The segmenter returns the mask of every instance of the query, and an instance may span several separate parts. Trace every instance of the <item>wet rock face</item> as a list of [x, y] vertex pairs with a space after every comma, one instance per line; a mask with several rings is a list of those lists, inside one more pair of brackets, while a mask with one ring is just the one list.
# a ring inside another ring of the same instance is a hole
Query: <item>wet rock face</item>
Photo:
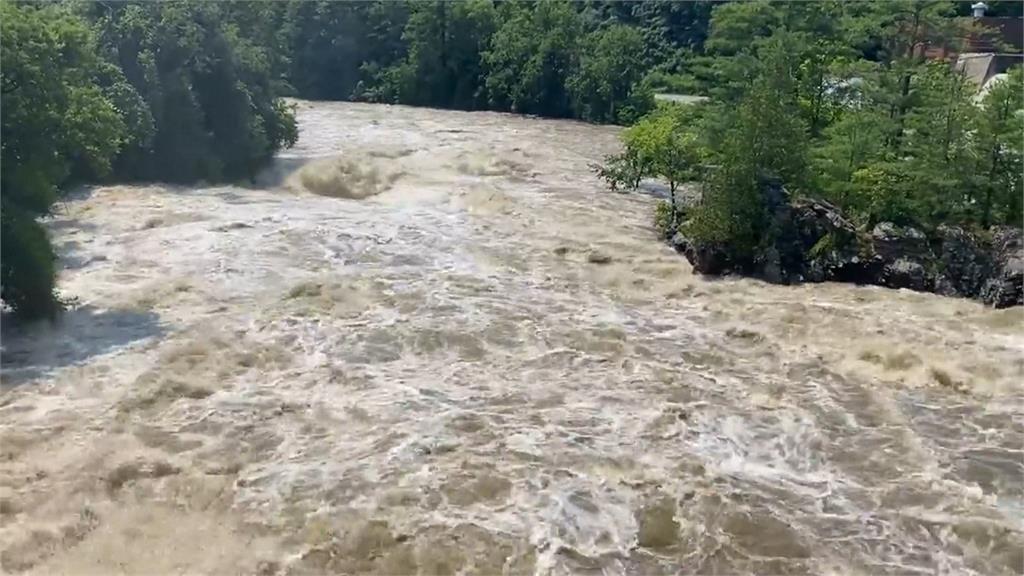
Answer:
[[801, 240], [798, 253], [792, 255], [791, 260], [799, 263], [800, 267], [795, 275], [798, 280], [818, 282], [833, 281], [859, 283], [869, 283], [879, 272], [880, 260], [871, 257], [872, 250], [866, 249], [855, 225], [844, 217], [838, 208], [829, 203], [816, 200], [798, 200], [792, 204], [793, 221], [797, 223]]
[[918, 229], [908, 226], [898, 226], [891, 222], [881, 222], [875, 226], [871, 233], [871, 238], [876, 254], [887, 260], [893, 260], [904, 258], [915, 260], [930, 259], [934, 257], [926, 235]]
[[671, 245], [679, 252], [684, 254], [695, 270], [702, 274], [717, 275], [737, 272], [727, 247], [716, 243], [702, 242], [696, 241], [678, 232], [670, 241]]
[[928, 291], [933, 284], [931, 276], [921, 262], [901, 257], [894, 262], [885, 265], [881, 279], [883, 285], [893, 288], [905, 288], [917, 291]]
[[938, 254], [938, 268], [935, 291], [944, 295], [974, 298], [978, 296], [982, 286], [993, 271], [993, 263], [989, 248], [981, 239], [959, 227], [940, 226], [936, 232], [940, 247]]
[[926, 235], [918, 229], [908, 226], [898, 226], [890, 222], [883, 222], [876, 225], [871, 233], [870, 242], [876, 258], [883, 263], [876, 282], [867, 282], [893, 288], [904, 288], [919, 291], [932, 291], [935, 285], [935, 256]]
[[1024, 244], [1020, 230], [1008, 227], [998, 227], [993, 230], [992, 248], [994, 259], [994, 273], [986, 280], [981, 289], [980, 296], [982, 301], [997, 308], [1003, 308], [1011, 306], [1024, 304]]
[[997, 308], [1024, 304], [1024, 259], [1021, 231], [1008, 227], [992, 228], [990, 240], [956, 226], [940, 226], [930, 237], [919, 229], [887, 222], [878, 223], [868, 234], [861, 231], [833, 205], [825, 201], [809, 199], [790, 200], [784, 190], [767, 183], [764, 194], [768, 222], [766, 236], [772, 240], [765, 242], [752, 257], [740, 258], [725, 244], [698, 241], [678, 232], [668, 242], [688, 259], [696, 272], [708, 275], [734, 274], [752, 276], [780, 284], [833, 281], [875, 285], [978, 299]]

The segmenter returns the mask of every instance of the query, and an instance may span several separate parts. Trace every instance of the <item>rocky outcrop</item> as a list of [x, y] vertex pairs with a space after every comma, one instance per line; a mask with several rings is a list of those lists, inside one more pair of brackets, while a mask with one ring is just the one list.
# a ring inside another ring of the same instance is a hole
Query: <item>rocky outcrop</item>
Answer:
[[1000, 227], [993, 230], [991, 243], [994, 260], [994, 272], [985, 280], [980, 292], [980, 299], [986, 303], [999, 308], [1024, 304], [1024, 243], [1021, 230], [1008, 227]]
[[698, 273], [710, 275], [735, 274], [758, 277], [773, 283], [789, 283], [833, 281], [875, 285], [978, 299], [997, 308], [1024, 304], [1024, 244], [1020, 230], [1006, 227], [992, 229], [989, 237], [972, 233], [960, 227], [941, 226], [930, 236], [917, 228], [882, 222], [866, 233], [846, 219], [837, 207], [825, 201], [808, 199], [791, 200], [780, 186], [766, 185], [764, 198], [769, 218], [765, 240], [752, 256], [740, 257], [725, 244], [701, 242], [677, 232], [668, 242], [688, 259]]
[[688, 260], [699, 273], [710, 275], [720, 275], [739, 271], [731, 260], [728, 249], [725, 245], [706, 242], [695, 242], [679, 232], [669, 241], [677, 251], [685, 255]]
[[990, 247], [975, 235], [959, 227], [941, 226], [936, 230], [938, 267], [935, 282], [934, 292], [949, 296], [977, 297], [980, 293], [983, 284], [993, 269], [993, 260]]

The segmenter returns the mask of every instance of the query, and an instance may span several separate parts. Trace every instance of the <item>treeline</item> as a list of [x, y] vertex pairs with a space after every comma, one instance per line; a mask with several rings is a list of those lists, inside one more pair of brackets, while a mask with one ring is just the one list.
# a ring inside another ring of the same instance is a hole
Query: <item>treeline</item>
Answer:
[[399, 2], [344, 2], [299, 0], [244, 6], [255, 12], [246, 24], [249, 34], [274, 47], [276, 78], [294, 95], [309, 99], [357, 100], [463, 109], [485, 109], [608, 122], [631, 121], [652, 107], [651, 90], [661, 88], [686, 54], [701, 49], [714, 3], [661, 1], [629, 2], [555, 0], [538, 2], [484, 0]]
[[269, 49], [240, 33], [240, 27], [233, 23], [235, 7], [212, 2], [124, 3], [16, 3], [5, 0], [0, 3], [2, 26], [2, 170], [0, 174], [0, 281], [4, 303], [25, 318], [53, 316], [62, 306], [55, 295], [55, 256], [38, 218], [48, 213], [60, 194], [75, 182], [111, 179], [141, 179], [177, 182], [230, 180], [249, 177], [282, 146], [293, 143], [298, 135], [292, 112], [277, 98]]
[[732, 253], [748, 257], [774, 242], [763, 196], [766, 182], [782, 183], [793, 195], [829, 199], [867, 231], [882, 220], [930, 231], [944, 223], [982, 230], [996, 223], [1021, 226], [1024, 212], [1024, 78], [1020, 65], [984, 95], [950, 61], [925, 58], [925, 47], [956, 46], [971, 22], [956, 17], [957, 4], [937, 1], [851, 3], [826, 1], [785, 3], [758, 1], [722, 5], [714, 10], [704, 54], [690, 60], [688, 72], [707, 87], [711, 101], [691, 107], [669, 106], [650, 114], [624, 133], [625, 153], [612, 158], [600, 173], [617, 186], [635, 186], [641, 176], [656, 176], [670, 182], [673, 193], [679, 181], [698, 180], [705, 182], [702, 202], [688, 214], [679, 214], [666, 203], [659, 216], [660, 224], [702, 241], [728, 244]]

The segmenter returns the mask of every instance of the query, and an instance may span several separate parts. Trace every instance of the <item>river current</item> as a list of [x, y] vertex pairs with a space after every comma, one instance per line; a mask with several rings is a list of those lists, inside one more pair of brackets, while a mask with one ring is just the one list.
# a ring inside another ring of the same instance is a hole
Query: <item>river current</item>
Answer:
[[360, 104], [298, 102], [300, 140], [251, 185], [183, 188], [159, 185], [103, 186], [83, 190], [59, 206], [48, 224], [61, 259], [60, 291], [77, 302], [59, 324], [3, 329], [3, 391], [0, 397], [0, 563], [5, 573], [158, 574], [568, 574], [1012, 574], [1024, 570], [1024, 318], [1020, 308], [996, 311], [971, 301], [838, 283], [784, 287], [746, 279], [704, 279], [655, 235], [652, 194], [608, 192], [587, 167], [618, 148], [617, 128], [513, 116]]

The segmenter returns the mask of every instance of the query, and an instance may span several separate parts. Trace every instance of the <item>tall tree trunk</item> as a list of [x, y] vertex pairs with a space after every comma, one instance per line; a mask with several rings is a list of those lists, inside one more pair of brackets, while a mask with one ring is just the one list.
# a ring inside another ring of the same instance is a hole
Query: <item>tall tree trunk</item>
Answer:
[[[900, 97], [896, 107], [896, 113], [894, 119], [896, 121], [897, 129], [892, 140], [892, 150], [898, 149], [901, 143], [905, 127], [905, 116], [908, 109], [908, 101], [913, 73], [910, 69], [903, 72], [900, 81]], [[919, 35], [921, 28], [921, 5], [915, 5], [913, 27], [907, 42], [907, 52], [905, 56], [910, 62], [916, 59], [915, 50], [920, 43]]]

